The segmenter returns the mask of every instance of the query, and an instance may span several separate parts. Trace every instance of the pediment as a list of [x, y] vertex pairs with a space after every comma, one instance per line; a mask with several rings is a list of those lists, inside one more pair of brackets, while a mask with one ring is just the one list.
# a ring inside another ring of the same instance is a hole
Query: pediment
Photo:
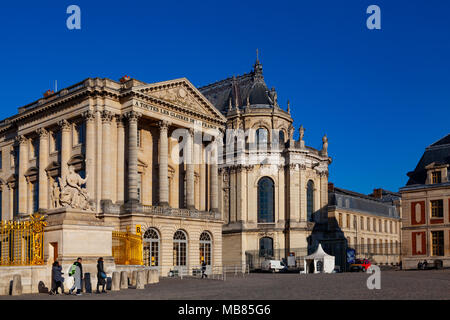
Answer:
[[185, 78], [178, 79], [162, 82], [154, 83], [136, 87], [133, 90], [157, 99], [177, 106], [187, 110], [188, 111], [201, 114], [206, 116], [226, 122], [226, 118], [200, 93], [196, 87]]

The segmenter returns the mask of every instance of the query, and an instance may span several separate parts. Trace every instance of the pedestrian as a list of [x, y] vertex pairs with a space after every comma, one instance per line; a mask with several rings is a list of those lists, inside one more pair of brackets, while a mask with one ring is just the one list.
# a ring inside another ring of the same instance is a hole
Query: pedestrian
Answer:
[[64, 291], [64, 288], [63, 283], [64, 279], [62, 276], [62, 268], [59, 262], [57, 260], [53, 263], [52, 268], [52, 288], [50, 292], [50, 294], [58, 294], [58, 288], [61, 288], [61, 292], [63, 295]]
[[201, 276], [202, 280], [204, 277], [207, 278], [206, 269], [207, 264], [206, 263], [204, 259], [203, 258], [202, 265], [202, 278]]
[[[96, 292], [97, 294], [102, 293], [107, 293], [105, 289], [106, 281], [106, 274], [104, 270], [104, 264], [103, 259], [101, 256], [98, 260], [97, 267], [97, 288]], [[102, 290], [100, 293], [99, 288], [101, 284], [102, 288]]]
[[427, 260], [424, 260], [422, 267], [425, 271], [426, 270], [428, 265], [428, 264]]
[[69, 294], [73, 294], [71, 293], [77, 288], [76, 295], [80, 296], [81, 295], [82, 285], [83, 276], [82, 269], [82, 259], [80, 256], [75, 263], [74, 261], [74, 263], [71, 270], [71, 274], [68, 274], [74, 277], [74, 283], [73, 287], [69, 290]]

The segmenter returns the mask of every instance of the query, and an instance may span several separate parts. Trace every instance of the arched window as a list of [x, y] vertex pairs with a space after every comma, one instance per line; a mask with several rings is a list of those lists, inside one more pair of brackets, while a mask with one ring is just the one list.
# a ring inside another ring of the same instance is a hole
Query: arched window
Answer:
[[187, 258], [187, 237], [185, 232], [181, 230], [179, 230], [174, 234], [173, 241], [173, 265], [176, 266], [186, 266]]
[[155, 229], [151, 228], [145, 231], [143, 238], [143, 246], [144, 264], [147, 266], [155, 267], [159, 266], [159, 258], [160, 238], [158, 233]]
[[200, 261], [200, 265], [204, 260], [206, 263], [206, 265], [211, 265], [211, 259], [212, 243], [210, 234], [208, 232], [204, 231], [200, 236], [200, 248], [199, 252], [200, 256], [199, 255]]
[[274, 183], [272, 179], [268, 177], [264, 177], [259, 180], [258, 185], [258, 222], [263, 223], [269, 223], [274, 222]]
[[264, 237], [260, 239], [259, 244], [259, 255], [262, 257], [272, 257], [273, 255], [273, 239], [269, 237]]
[[285, 137], [284, 132], [283, 130], [279, 130], [279, 143], [280, 147], [284, 147], [285, 145]]
[[313, 221], [314, 203], [314, 182], [311, 180], [309, 180], [307, 184], [307, 221]]
[[267, 129], [263, 128], [259, 128], [256, 132], [256, 141], [258, 149], [261, 146], [267, 146], [268, 138], [268, 133]]

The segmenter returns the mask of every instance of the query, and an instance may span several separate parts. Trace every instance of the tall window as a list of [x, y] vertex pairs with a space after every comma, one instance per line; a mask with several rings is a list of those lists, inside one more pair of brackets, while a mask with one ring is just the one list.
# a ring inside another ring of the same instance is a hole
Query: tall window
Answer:
[[259, 246], [260, 247], [259, 251], [259, 255], [262, 257], [272, 257], [273, 255], [273, 239], [269, 237], [264, 237], [260, 239]]
[[283, 130], [279, 130], [279, 143], [280, 147], [284, 147], [285, 145], [285, 137], [284, 132]]
[[342, 213], [338, 213], [339, 221], [338, 219], [339, 223], [338, 221], [340, 227], [342, 228], [342, 216], [343, 214]]
[[33, 212], [37, 212], [39, 207], [39, 203], [38, 205], [39, 199], [39, 185], [37, 182], [33, 182], [31, 186], [32, 186], [32, 194]]
[[268, 138], [268, 133], [267, 129], [263, 128], [259, 128], [256, 132], [256, 139], [257, 147], [264, 146], [264, 147], [267, 146]]
[[360, 229], [363, 230], [364, 230], [364, 219], [362, 216], [360, 219], [360, 226], [361, 224]]
[[309, 180], [307, 184], [307, 221], [313, 221], [314, 203], [314, 182], [311, 180]]
[[442, 181], [441, 175], [441, 171], [434, 171], [436, 172], [432, 172], [432, 183], [434, 184], [441, 183]]
[[210, 234], [207, 232], [203, 232], [200, 236], [200, 246], [199, 255], [200, 265], [204, 260], [206, 263], [206, 265], [211, 265], [211, 253], [212, 243]]
[[2, 151], [0, 151], [0, 171], [2, 168]]
[[443, 216], [443, 200], [434, 200], [432, 201], [431, 202], [431, 217], [434, 218], [442, 218]]
[[79, 145], [80, 143], [82, 146], [85, 142], [85, 128], [84, 123], [85, 122], [76, 124], [75, 129], [75, 141], [74, 145]]
[[259, 180], [258, 185], [258, 222], [263, 223], [269, 223], [274, 222], [274, 184], [273, 180], [267, 177], [264, 177]]
[[350, 214], [347, 214], [346, 217], [346, 227], [349, 228], [350, 228]]
[[140, 203], [142, 203], [142, 175], [140, 172], [137, 177], [138, 178], [137, 185], [137, 196], [139, 200]]
[[444, 254], [444, 232], [442, 231], [436, 231], [432, 232], [432, 255], [435, 256], [443, 256]]
[[187, 237], [184, 231], [179, 230], [174, 234], [173, 241], [173, 265], [176, 266], [186, 266], [187, 256]]
[[3, 212], [2, 207], [2, 192], [0, 188], [0, 221], [4, 220], [3, 219], [3, 215], [2, 217]]
[[160, 240], [158, 232], [152, 228], [145, 231], [143, 239], [144, 241], [143, 251], [144, 257], [144, 265], [154, 267], [159, 266], [159, 254]]

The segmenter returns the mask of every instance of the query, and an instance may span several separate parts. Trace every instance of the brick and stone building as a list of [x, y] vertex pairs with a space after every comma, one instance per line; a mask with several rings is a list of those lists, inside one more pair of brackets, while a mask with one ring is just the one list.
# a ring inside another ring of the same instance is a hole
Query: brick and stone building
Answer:
[[418, 263], [426, 260], [430, 263], [442, 263], [443, 267], [450, 267], [450, 148], [450, 133], [426, 148], [422, 157], [414, 170], [408, 173], [409, 181], [400, 191], [402, 195], [403, 211], [402, 221], [403, 225], [402, 232], [402, 254], [403, 268], [408, 269], [417, 268]]

